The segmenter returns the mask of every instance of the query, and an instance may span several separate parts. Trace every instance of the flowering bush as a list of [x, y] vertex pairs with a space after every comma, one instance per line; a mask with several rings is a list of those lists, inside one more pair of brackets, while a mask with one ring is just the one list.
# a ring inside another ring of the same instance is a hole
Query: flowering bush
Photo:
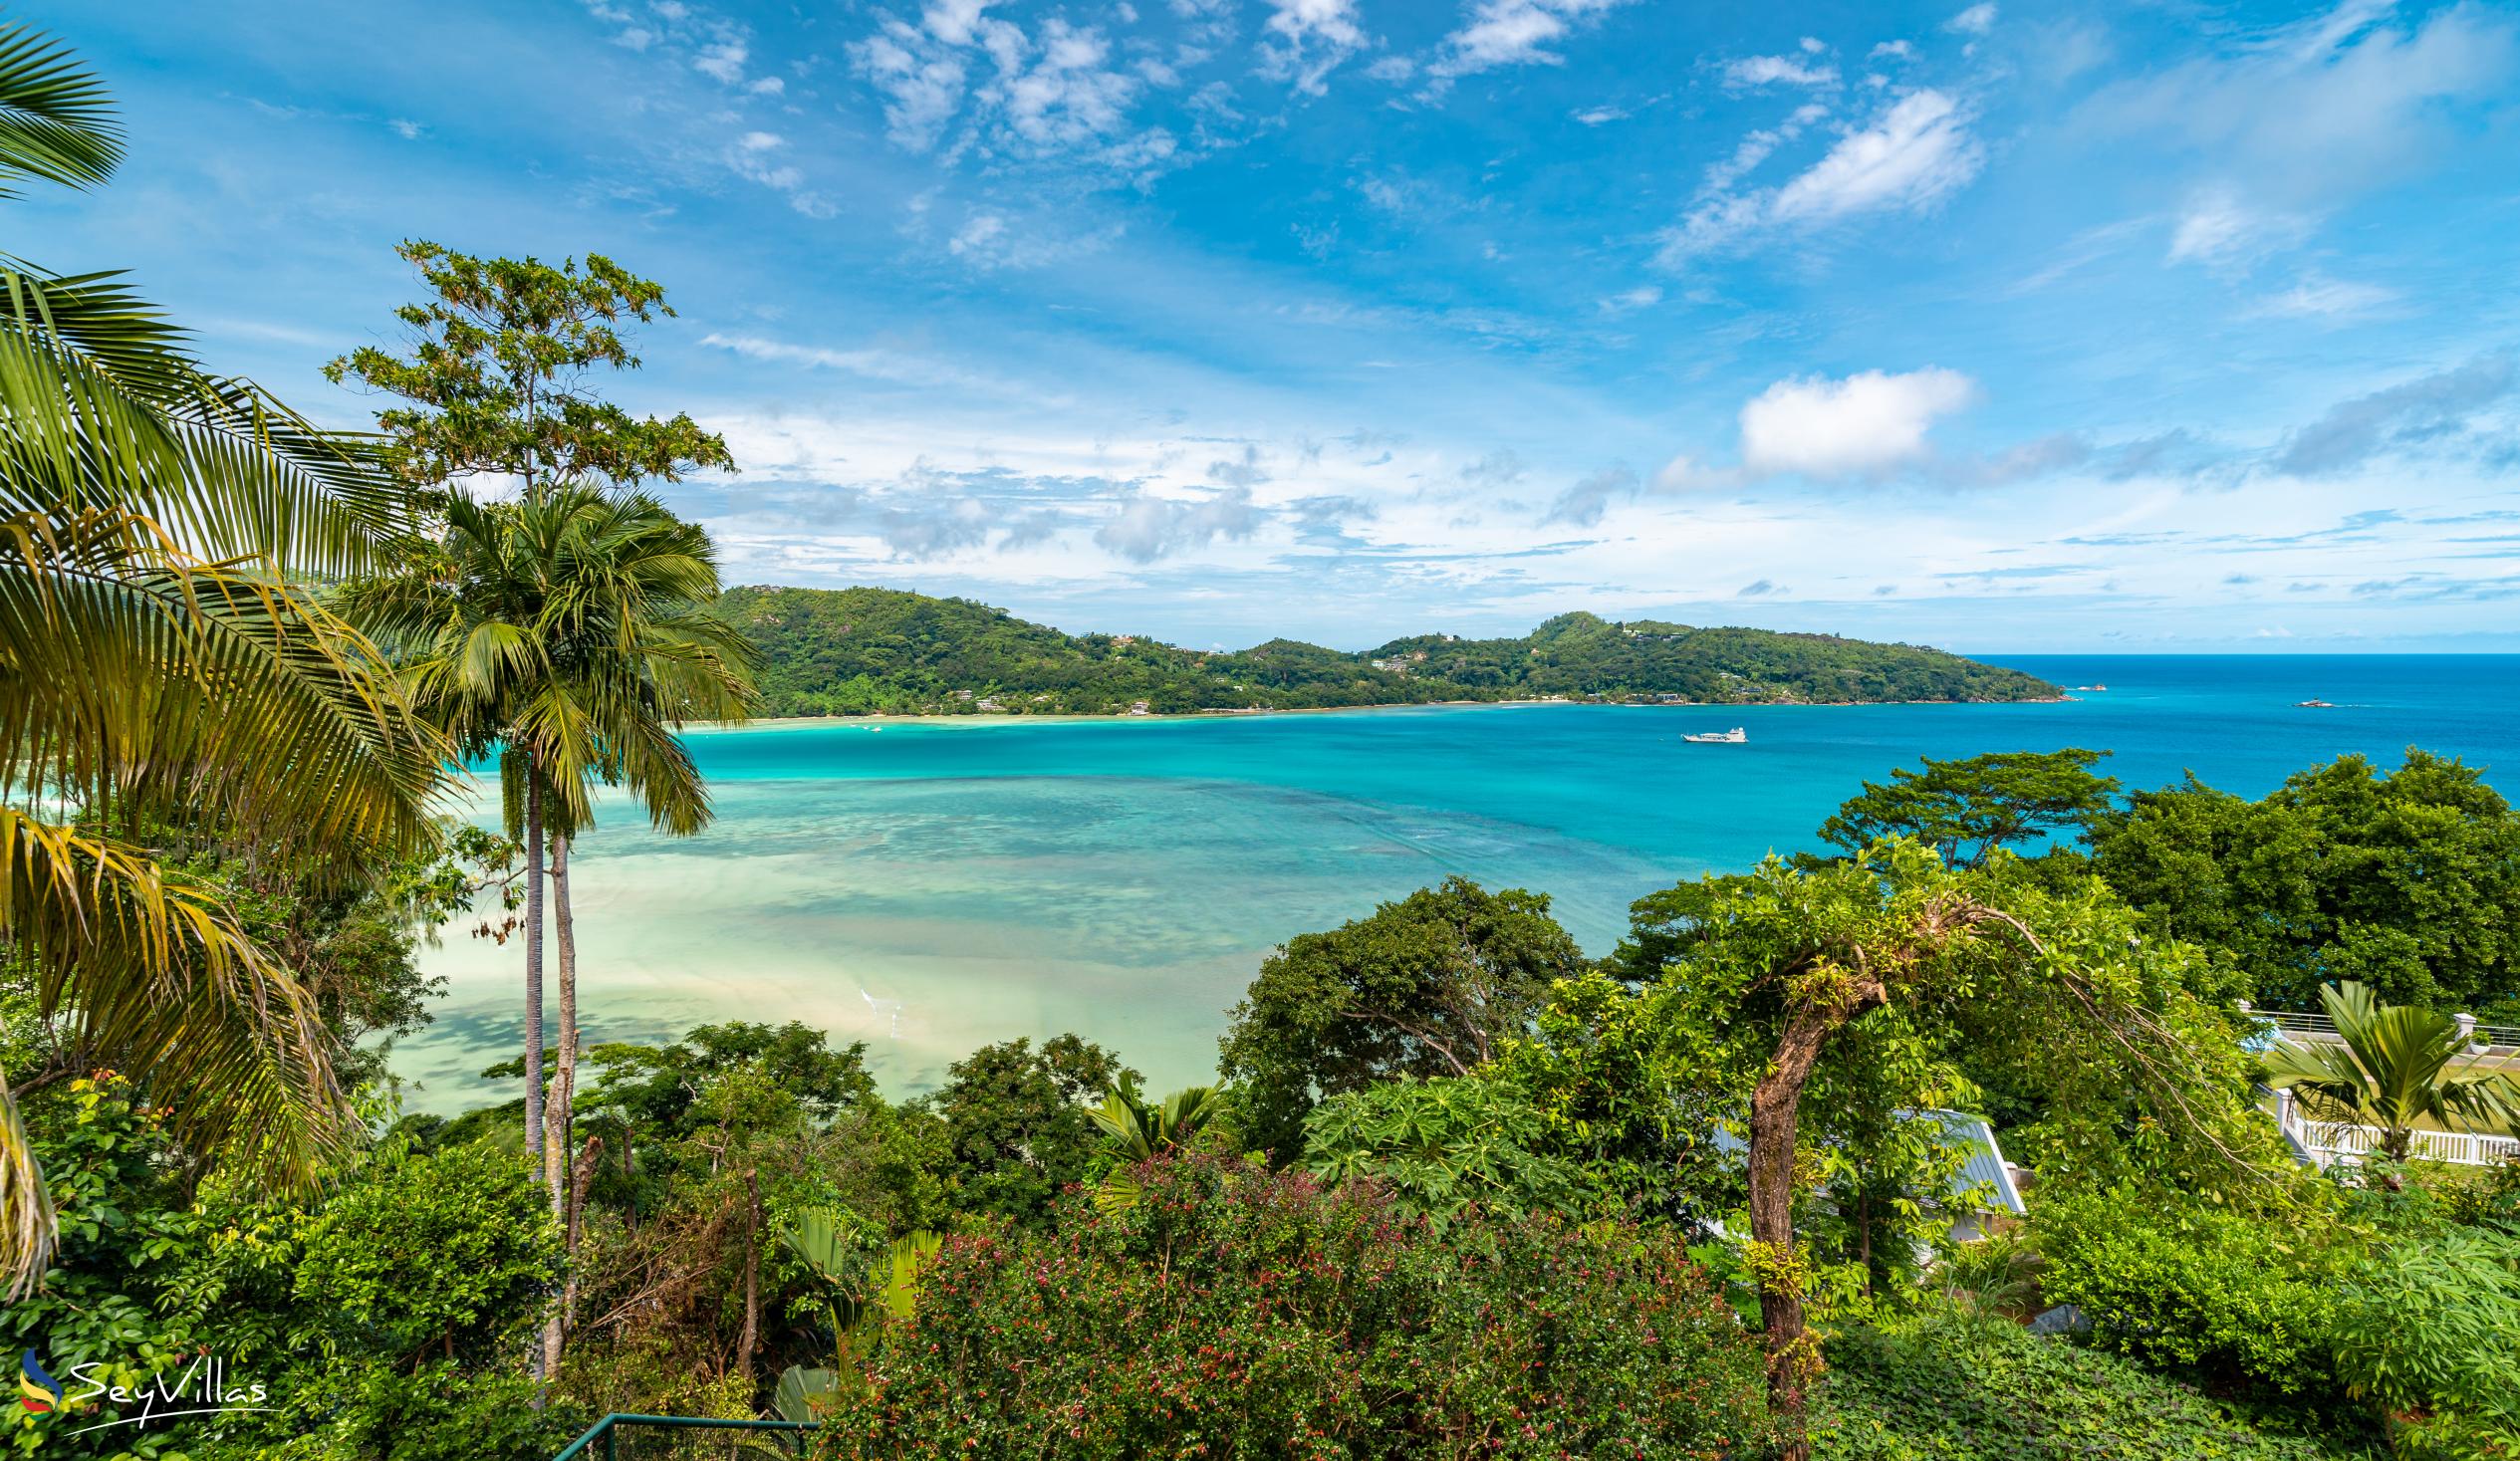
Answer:
[[951, 1239], [924, 1276], [914, 1318], [891, 1331], [858, 1385], [847, 1387], [819, 1446], [823, 1457], [1036, 1456], [1050, 1458], [1230, 1457], [1708, 1457], [1753, 1454], [1766, 1434], [1759, 1351], [1708, 1280], [1669, 1237], [1612, 1223], [1575, 1228], [1545, 1217], [1508, 1224], [1465, 1218], [1439, 1238], [1369, 1181], [1327, 1189], [1302, 1172], [1274, 1173], [1211, 1154], [1188, 1154], [1147, 1165], [1142, 1199], [1126, 1213], [1105, 1214], [1072, 1193], [1048, 1235], [1002, 1232]]

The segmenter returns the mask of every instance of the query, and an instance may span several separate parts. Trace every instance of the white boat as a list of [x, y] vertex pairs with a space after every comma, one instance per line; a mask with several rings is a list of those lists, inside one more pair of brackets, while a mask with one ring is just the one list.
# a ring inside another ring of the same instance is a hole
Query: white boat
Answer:
[[1745, 743], [1747, 739], [1746, 728], [1737, 727], [1728, 731], [1720, 732], [1692, 734], [1684, 734], [1682, 738], [1684, 742], [1705, 744], [1726, 743]]

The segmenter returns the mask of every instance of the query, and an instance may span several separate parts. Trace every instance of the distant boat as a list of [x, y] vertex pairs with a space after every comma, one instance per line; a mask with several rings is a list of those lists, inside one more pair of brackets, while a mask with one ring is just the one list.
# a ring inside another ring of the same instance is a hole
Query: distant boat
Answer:
[[2335, 703], [2320, 699], [2314, 698], [2295, 703], [2297, 708], [2338, 708]]
[[2109, 687], [2105, 684], [2094, 684], [2071, 687], [2076, 691], [2099, 692], [2106, 692]]
[[1683, 741], [1690, 743], [1710, 744], [1717, 743], [1744, 743], [1747, 739], [1745, 728], [1736, 727], [1728, 731], [1710, 733], [1686, 734], [1682, 736]]

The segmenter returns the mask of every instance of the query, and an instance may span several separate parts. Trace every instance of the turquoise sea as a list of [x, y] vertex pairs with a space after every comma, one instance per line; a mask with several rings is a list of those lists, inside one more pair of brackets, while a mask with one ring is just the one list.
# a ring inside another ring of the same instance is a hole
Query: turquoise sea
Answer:
[[[719, 817], [701, 837], [660, 839], [629, 807], [611, 803], [576, 856], [585, 1029], [590, 1039], [667, 1037], [704, 1021], [799, 1019], [868, 1045], [872, 1069], [896, 1094], [932, 1087], [949, 1061], [991, 1040], [1074, 1031], [1116, 1049], [1161, 1089], [1208, 1077], [1225, 1017], [1270, 947], [1451, 874], [1549, 892], [1569, 928], [1596, 953], [1617, 941], [1631, 900], [1670, 881], [1813, 846], [1813, 829], [1862, 782], [1918, 757], [2086, 745], [2115, 753], [2107, 768], [2132, 787], [2159, 786], [2190, 770], [2225, 790], [2260, 796], [2293, 770], [2352, 751], [2394, 764], [2410, 744], [2467, 758], [2509, 795], [2520, 795], [2520, 656], [1988, 656], [2069, 686], [2106, 684], [2061, 705], [1756, 708], [1481, 706], [1144, 721], [807, 722], [693, 734], [690, 745], [713, 786]], [[517, 1049], [522, 955], [453, 928], [423, 962], [448, 982], [436, 1021], [394, 1052], [414, 1109], [453, 1110], [512, 1094], [476, 1074]], [[1746, 745], [1684, 745], [1684, 732], [1746, 727]]]

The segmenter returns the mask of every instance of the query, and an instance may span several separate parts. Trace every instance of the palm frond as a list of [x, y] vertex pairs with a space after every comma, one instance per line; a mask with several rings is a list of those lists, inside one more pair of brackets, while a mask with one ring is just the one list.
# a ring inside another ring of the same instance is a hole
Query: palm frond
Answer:
[[[170, 1131], [195, 1148], [236, 1153], [282, 1188], [302, 1188], [347, 1141], [356, 1123], [333, 1074], [324, 1027], [308, 992], [252, 942], [212, 893], [162, 869], [143, 850], [0, 807], [0, 938], [29, 954], [36, 966], [39, 1013], [72, 1021], [84, 1046], [110, 1055], [171, 1110]], [[19, 1218], [0, 1230], [0, 1272], [21, 1288], [43, 1272], [49, 1246]]]
[[[103, 84], [60, 43], [21, 22], [0, 26], [0, 182], [28, 176], [82, 189], [105, 181], [123, 157], [122, 134]], [[0, 198], [18, 196], [14, 190], [0, 184]]]
[[[404, 523], [404, 497], [369, 440], [318, 429], [249, 382], [210, 375], [187, 354], [185, 336], [107, 274], [61, 278], [0, 260], [0, 514], [118, 513], [161, 526], [164, 536], [191, 556], [212, 559], [261, 555], [305, 572], [338, 575], [368, 566]], [[153, 544], [136, 538], [128, 550], [144, 554]]]
[[[0, 764], [0, 793], [14, 800], [48, 793], [73, 797], [94, 817], [125, 819], [181, 812], [209, 818], [227, 832], [285, 845], [336, 844], [414, 850], [434, 836], [426, 805], [439, 785], [448, 743], [412, 717], [368, 641], [306, 595], [259, 573], [168, 558], [166, 567], [131, 575], [88, 568], [77, 536], [47, 538], [21, 519], [12, 525], [17, 551], [0, 558], [0, 742], [14, 749]], [[124, 531], [109, 518], [94, 531], [105, 538]]]

